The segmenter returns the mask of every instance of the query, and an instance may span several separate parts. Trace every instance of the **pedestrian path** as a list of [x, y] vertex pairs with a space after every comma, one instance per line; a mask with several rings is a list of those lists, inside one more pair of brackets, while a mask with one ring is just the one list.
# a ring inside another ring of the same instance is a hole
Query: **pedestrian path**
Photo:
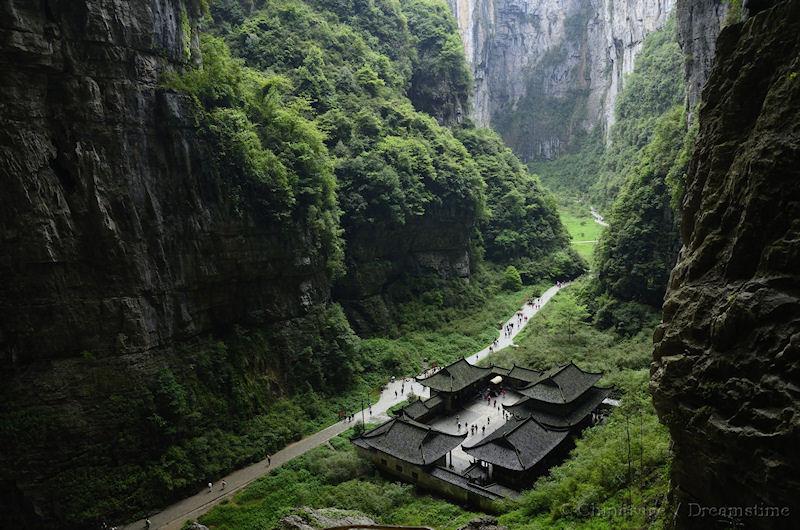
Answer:
[[[325, 444], [330, 440], [353, 426], [353, 422], [341, 421], [289, 445], [272, 455], [270, 462], [263, 460], [233, 472], [214, 484], [212, 492], [204, 488], [201, 492], [177, 502], [157, 513], [149, 517], [153, 529], [179, 530], [186, 521], [197, 519], [221, 501], [230, 497], [270, 471], [315, 448]], [[388, 419], [388, 409], [404, 401], [411, 392], [423, 398], [429, 396], [428, 389], [412, 379], [397, 379], [388, 383], [382, 391], [378, 401], [368, 408], [355, 414], [356, 422], [363, 417], [368, 422]], [[559, 286], [552, 286], [541, 295], [538, 309], [526, 304], [519, 310], [530, 319], [566, 284]], [[513, 344], [513, 339], [524, 327], [526, 323], [525, 319], [519, 324], [515, 313], [505, 324], [515, 322], [514, 328], [510, 336], [499, 336], [494, 352]], [[472, 364], [490, 355], [490, 351], [488, 347], [466, 358]], [[128, 530], [138, 530], [146, 527], [143, 519], [122, 527]], [[223, 479], [227, 484], [224, 491], [219, 487]]]
[[[530, 319], [541, 310], [541, 309], [559, 290], [568, 284], [563, 283], [559, 285], [555, 285], [546, 290], [539, 299], [539, 303], [538, 307], [531, 306], [527, 304], [522, 307], [523, 319], [520, 324], [515, 313], [512, 317], [503, 324], [503, 330], [510, 323], [515, 324], [509, 337], [501, 333], [498, 339], [497, 345], [493, 349], [494, 352], [514, 344], [513, 340], [524, 328], [527, 322], [524, 318], [526, 316]], [[490, 346], [466, 358], [469, 363], [475, 364], [480, 360], [490, 355]]]

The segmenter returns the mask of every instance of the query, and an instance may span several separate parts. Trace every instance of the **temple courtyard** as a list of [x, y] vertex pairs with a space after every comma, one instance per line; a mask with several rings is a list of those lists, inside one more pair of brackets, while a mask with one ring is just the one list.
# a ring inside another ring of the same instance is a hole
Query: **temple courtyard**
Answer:
[[[472, 400], [466, 402], [464, 408], [436, 417], [428, 423], [432, 428], [451, 434], [468, 434], [463, 443], [451, 451], [452, 461], [447, 463], [456, 471], [463, 473], [476, 460], [461, 449], [463, 445], [473, 445], [479, 442], [506, 423], [508, 414], [502, 405], [512, 405], [518, 402], [523, 396], [511, 390], [506, 390], [505, 393], [492, 398], [488, 403], [482, 394], [476, 394]], [[477, 425], [473, 435], [467, 426]], [[459, 421], [462, 425], [458, 428]]]

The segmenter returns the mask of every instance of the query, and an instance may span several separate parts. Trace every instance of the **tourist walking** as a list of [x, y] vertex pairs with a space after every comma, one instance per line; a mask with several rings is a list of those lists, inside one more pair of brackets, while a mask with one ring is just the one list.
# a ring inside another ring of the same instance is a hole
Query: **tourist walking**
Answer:
[[224, 490], [225, 490], [226, 486], [227, 486], [227, 482], [224, 480], [222, 480], [221, 485], [221, 489]]
[[213, 492], [213, 486], [212, 482], [209, 482], [208, 485], [208, 492], [211, 493]]

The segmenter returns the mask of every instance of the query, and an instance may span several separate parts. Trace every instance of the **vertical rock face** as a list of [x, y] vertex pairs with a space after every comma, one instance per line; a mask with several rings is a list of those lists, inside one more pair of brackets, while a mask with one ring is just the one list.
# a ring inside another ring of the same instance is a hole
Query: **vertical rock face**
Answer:
[[690, 119], [693, 110], [699, 99], [703, 87], [709, 75], [715, 54], [716, 40], [729, 9], [729, 3], [721, 0], [677, 0], [676, 11], [678, 30], [678, 39], [685, 56], [686, 104]]
[[[751, 528], [789, 528], [800, 515], [800, 455], [796, 448], [800, 435], [800, 279], [797, 266], [800, 261], [800, 34], [800, 0], [790, 0], [754, 14], [744, 22], [725, 27], [718, 37], [715, 62], [702, 95], [699, 117], [700, 131], [688, 174], [682, 214], [683, 250], [672, 274], [664, 308], [663, 323], [657, 331], [651, 384], [656, 407], [674, 439], [673, 490], [678, 504], [676, 526], [708, 528], [724, 517], [699, 517], [699, 506], [760, 509], [752, 518], [747, 512], [727, 511], [739, 526]], [[764, 516], [766, 506], [785, 511]]]
[[174, 0], [85, 2], [4, 2], [0, 10], [0, 66], [3, 76], [0, 104], [5, 125], [0, 132], [0, 171], [3, 175], [0, 275], [11, 280], [0, 286], [0, 357], [5, 368], [55, 357], [70, 357], [87, 350], [99, 355], [126, 354], [154, 349], [234, 322], [276, 320], [302, 312], [303, 305], [327, 298], [324, 258], [304, 251], [303, 227], [280, 227], [261, 221], [247, 210], [235, 212], [231, 182], [214, 174], [211, 155], [196, 128], [188, 99], [160, 88], [161, 75], [166, 69], [181, 68], [196, 56], [197, 34], [190, 21], [199, 9], [197, 3]]
[[645, 35], [663, 26], [673, 7], [673, 0], [448, 0], [457, 19], [468, 60], [472, 66], [475, 85], [473, 99], [472, 118], [480, 124], [494, 126], [524, 159], [550, 159], [559, 155], [578, 136], [600, 124], [607, 132], [613, 121], [614, 104], [626, 74], [631, 71]]
[[[193, 368], [189, 352], [178, 354], [173, 346], [237, 323], [257, 322], [265, 327], [300, 315], [328, 298], [329, 284], [325, 261], [302, 222], [280, 225], [264, 220], [237, 192], [234, 175], [220, 175], [187, 98], [161, 88], [162, 73], [198, 61], [195, 23], [200, 5], [194, 0], [41, 1], [13, 0], [0, 3], [0, 173], [4, 187], [0, 199], [0, 349], [0, 528], [66, 528], [65, 515], [101, 478], [87, 471], [80, 488], [66, 487], [81, 471], [135, 462], [150, 448], [136, 445], [128, 434], [148, 430], [134, 410], [115, 411], [115, 403], [130, 403], [153, 383], [153, 375], [165, 366]], [[129, 508], [104, 505], [108, 513]], [[141, 480], [132, 470], [126, 479]]]
[[467, 278], [471, 273], [470, 234], [465, 228], [475, 226], [475, 217], [462, 210], [440, 209], [409, 221], [404, 226], [391, 228], [375, 226], [368, 230], [352, 230], [347, 237], [348, 250], [347, 255], [348, 273], [336, 282], [334, 289], [334, 297], [343, 307], [354, 330], [362, 335], [391, 330], [393, 325], [393, 306], [395, 302], [407, 301], [407, 283], [400, 280], [409, 276], [433, 275], [444, 279]]

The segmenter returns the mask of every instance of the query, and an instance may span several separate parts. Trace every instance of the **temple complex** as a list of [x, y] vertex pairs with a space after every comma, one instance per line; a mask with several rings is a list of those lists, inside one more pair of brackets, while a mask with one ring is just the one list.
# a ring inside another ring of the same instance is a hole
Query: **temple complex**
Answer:
[[543, 371], [515, 365], [511, 368], [474, 366], [463, 358], [427, 376], [416, 379], [430, 390], [430, 397], [413, 401], [398, 412], [398, 416], [352, 439], [358, 451], [384, 473], [486, 511], [491, 511], [499, 499], [517, 496], [521, 490], [531, 486], [536, 479], [565, 458], [582, 430], [600, 420], [603, 412], [615, 401], [608, 399], [613, 389], [596, 386], [603, 374], [588, 372], [571, 363]]

